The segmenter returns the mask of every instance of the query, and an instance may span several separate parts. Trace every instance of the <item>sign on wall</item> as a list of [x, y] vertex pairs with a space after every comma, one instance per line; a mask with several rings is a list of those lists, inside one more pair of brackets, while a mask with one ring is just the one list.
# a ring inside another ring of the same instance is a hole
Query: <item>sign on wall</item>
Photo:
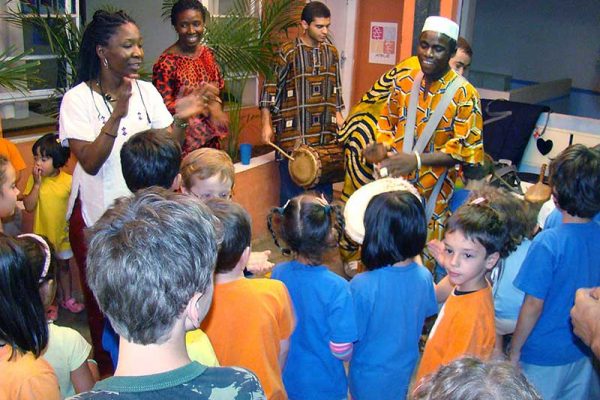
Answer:
[[397, 23], [381, 22], [371, 22], [369, 49], [369, 63], [396, 65], [396, 56], [398, 25]]

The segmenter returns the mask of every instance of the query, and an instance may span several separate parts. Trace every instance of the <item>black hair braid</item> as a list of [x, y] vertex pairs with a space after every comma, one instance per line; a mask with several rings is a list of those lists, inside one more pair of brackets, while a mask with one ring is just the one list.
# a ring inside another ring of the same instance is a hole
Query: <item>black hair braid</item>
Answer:
[[336, 243], [338, 243], [341, 239], [342, 238], [345, 227], [345, 219], [344, 219], [342, 207], [338, 205], [331, 205], [334, 215], [335, 221], [334, 228], [337, 233]]
[[272, 208], [267, 217], [267, 226], [272, 236], [274, 243], [280, 250], [282, 254], [288, 256], [291, 254], [291, 250], [282, 246], [281, 245], [277, 237], [277, 234], [273, 226], [273, 215], [276, 214], [283, 215], [283, 208], [279, 207]]

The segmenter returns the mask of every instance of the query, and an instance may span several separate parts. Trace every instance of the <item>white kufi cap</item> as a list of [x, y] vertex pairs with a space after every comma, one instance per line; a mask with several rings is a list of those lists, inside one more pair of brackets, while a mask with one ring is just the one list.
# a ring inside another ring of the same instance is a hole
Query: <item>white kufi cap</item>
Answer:
[[432, 31], [442, 33], [455, 40], [458, 40], [459, 28], [458, 24], [451, 20], [444, 17], [436, 16], [431, 16], [426, 19], [423, 27], [422, 32], [427, 31]]

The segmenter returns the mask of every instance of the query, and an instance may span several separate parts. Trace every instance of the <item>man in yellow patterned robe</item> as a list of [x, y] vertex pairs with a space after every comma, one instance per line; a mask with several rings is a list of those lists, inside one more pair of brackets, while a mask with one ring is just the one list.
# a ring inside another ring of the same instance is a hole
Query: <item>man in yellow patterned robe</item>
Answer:
[[[404, 60], [382, 75], [351, 109], [342, 127], [338, 132], [338, 141], [344, 144], [345, 168], [344, 186], [341, 195], [341, 200], [345, 203], [352, 194], [361, 187], [374, 180], [373, 173], [373, 166], [362, 157], [361, 152], [370, 144], [375, 142], [375, 133], [380, 113], [393, 89], [393, 85], [396, 77], [400, 72], [406, 69], [421, 69], [417, 56], [412, 56]], [[457, 43], [457, 49], [456, 53], [449, 62], [451, 68], [461, 76], [470, 68], [473, 51], [468, 41], [464, 38], [459, 36]]]
[[[428, 240], [443, 238], [445, 224], [449, 213], [448, 202], [452, 194], [457, 173], [456, 165], [465, 164], [482, 164], [483, 157], [482, 119], [479, 96], [475, 88], [466, 81], [462, 82], [452, 98], [425, 149], [417, 153], [402, 153], [410, 96], [418, 96], [414, 138], [415, 142], [420, 136], [449, 85], [456, 79], [460, 79], [458, 74], [450, 68], [449, 61], [456, 51], [456, 39], [458, 35], [458, 26], [451, 21], [440, 17], [431, 17], [427, 20], [435, 19], [430, 25], [426, 22], [419, 39], [417, 55], [423, 74], [418, 93], [412, 93], [413, 82], [420, 71], [416, 69], [406, 69], [396, 75], [393, 90], [380, 115], [376, 137], [377, 142], [388, 144], [399, 152], [379, 163], [379, 170], [384, 170], [391, 176], [403, 176], [410, 180], [428, 201], [434, 187], [440, 177], [447, 171], [441, 190], [435, 201], [435, 207], [428, 225]], [[426, 253], [424, 262], [432, 267], [432, 262]]]

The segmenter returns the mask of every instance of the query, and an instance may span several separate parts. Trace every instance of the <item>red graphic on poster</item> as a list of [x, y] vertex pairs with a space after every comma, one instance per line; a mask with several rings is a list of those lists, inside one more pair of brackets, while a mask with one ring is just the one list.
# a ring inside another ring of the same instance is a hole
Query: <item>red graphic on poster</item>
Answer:
[[383, 37], [384, 30], [383, 26], [373, 26], [372, 29], [372, 39], [376, 40], [380, 40], [384, 38]]

